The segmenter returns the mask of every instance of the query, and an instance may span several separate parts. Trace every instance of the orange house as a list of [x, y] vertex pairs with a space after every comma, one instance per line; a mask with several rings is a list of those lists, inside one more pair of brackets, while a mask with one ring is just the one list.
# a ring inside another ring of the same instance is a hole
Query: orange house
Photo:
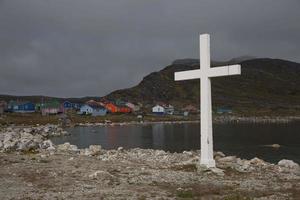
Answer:
[[112, 103], [107, 103], [106, 105], [105, 103], [105, 108], [111, 113], [130, 113], [131, 111], [131, 109], [130, 108], [125, 106], [121, 106], [119, 107]]
[[105, 104], [105, 108], [110, 112], [113, 113], [117, 113], [118, 111], [118, 107], [112, 103], [107, 103], [109, 104]]

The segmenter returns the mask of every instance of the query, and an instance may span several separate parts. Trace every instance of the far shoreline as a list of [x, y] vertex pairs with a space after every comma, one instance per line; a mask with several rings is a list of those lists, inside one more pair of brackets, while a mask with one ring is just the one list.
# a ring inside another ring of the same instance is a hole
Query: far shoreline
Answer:
[[[194, 123], [200, 123], [200, 119], [198, 115], [193, 115], [186, 117], [182, 116], [168, 115], [167, 116], [145, 115], [142, 119], [138, 119], [137, 116], [132, 114], [128, 115], [108, 115], [99, 117], [85, 116], [81, 116], [67, 113], [63, 119], [60, 115], [41, 116], [40, 114], [36, 113], [30, 113], [20, 114], [10, 113], [0, 117], [0, 126], [36, 126], [40, 125], [51, 124], [60, 125], [65, 127], [84, 126], [118, 126], [131, 125], [135, 125], [162, 124], [171, 124]], [[213, 124], [240, 123], [258, 124], [269, 123], [289, 123], [296, 122], [300, 121], [300, 115], [272, 116], [267, 115], [263, 116], [250, 116], [228, 115], [214, 115], [213, 118]]]

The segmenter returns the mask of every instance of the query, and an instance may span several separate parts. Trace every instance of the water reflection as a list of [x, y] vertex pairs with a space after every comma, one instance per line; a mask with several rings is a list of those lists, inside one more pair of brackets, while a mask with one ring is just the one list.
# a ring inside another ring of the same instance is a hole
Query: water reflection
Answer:
[[[185, 150], [194, 150], [199, 149], [200, 143], [199, 124], [154, 124], [150, 125], [140, 125], [97, 127], [76, 127], [68, 130], [72, 135], [59, 138], [53, 138], [54, 143], [58, 144], [60, 143], [69, 142], [76, 145], [81, 148], [85, 148], [92, 144], [99, 144], [106, 149], [114, 149], [120, 146], [127, 148], [133, 148], [138, 147], [142, 148], [161, 149], [173, 152], [181, 152]], [[214, 149], [219, 150], [229, 155], [237, 155], [243, 158], [248, 158], [259, 157], [269, 161], [275, 162], [283, 158], [291, 159], [300, 162], [300, 123], [294, 123], [290, 124], [228, 124], [214, 125]], [[283, 146], [277, 149], [266, 146], [270, 144], [279, 144]]]

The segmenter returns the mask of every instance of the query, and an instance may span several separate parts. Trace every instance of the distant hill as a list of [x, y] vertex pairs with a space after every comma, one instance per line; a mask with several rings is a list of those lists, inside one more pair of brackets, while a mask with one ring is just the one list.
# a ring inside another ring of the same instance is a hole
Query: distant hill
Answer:
[[[214, 108], [219, 107], [229, 107], [241, 113], [246, 114], [274, 112], [277, 113], [300, 114], [300, 64], [284, 60], [263, 58], [261, 59], [253, 59], [250, 57], [241, 57], [225, 62], [213, 62], [211, 66], [216, 66], [241, 63], [243, 73], [239, 76], [232, 76], [213, 78], [212, 83], [212, 88], [213, 104]], [[199, 80], [195, 80], [174, 82], [174, 72], [195, 69], [199, 68], [199, 60], [195, 59], [182, 59], [180, 60], [175, 60], [172, 64], [157, 72], [149, 73], [137, 86], [127, 89], [117, 90], [104, 97], [109, 100], [114, 100], [119, 99], [136, 103], [140, 102], [144, 104], [154, 104], [158, 102], [170, 103], [179, 108], [183, 107], [189, 104], [199, 106], [199, 98], [200, 91], [199, 84]], [[52, 100], [57, 100], [61, 102], [67, 100], [77, 103], [81, 103], [91, 99], [97, 100], [101, 97], [68, 98], [61, 98], [41, 96], [20, 96], [0, 95], [0, 100], [17, 100], [37, 102]]]
[[74, 98], [63, 98], [44, 96], [23, 96], [5, 95], [0, 95], [0, 100], [4, 100], [8, 102], [11, 100], [18, 101], [29, 101], [35, 103], [39, 103], [43, 101], [45, 102], [49, 101], [56, 100], [60, 102], [69, 101], [75, 103], [83, 103], [91, 99], [98, 100], [101, 98], [99, 97], [92, 97]]
[[[260, 59], [240, 58], [238, 59], [233, 59], [227, 62], [213, 62], [212, 66], [241, 63], [242, 69], [242, 75], [238, 76], [232, 76], [213, 78], [212, 83], [213, 107], [219, 107], [223, 106], [233, 108], [242, 112], [277, 112], [288, 111], [292, 113], [300, 113], [300, 64], [298, 63], [277, 59], [270, 59], [266, 58]], [[176, 82], [174, 80], [174, 72], [195, 69], [199, 68], [199, 60], [195, 59], [183, 59], [174, 61], [174, 62], [160, 71], [149, 74], [136, 86], [128, 89], [124, 89], [115, 91], [106, 96], [107, 99], [119, 99], [136, 102], [140, 102], [152, 104], [156, 102], [162, 102], [174, 104], [178, 107], [182, 107], [188, 104], [199, 105], [199, 95], [200, 91], [199, 84], [199, 80], [195, 80]]]

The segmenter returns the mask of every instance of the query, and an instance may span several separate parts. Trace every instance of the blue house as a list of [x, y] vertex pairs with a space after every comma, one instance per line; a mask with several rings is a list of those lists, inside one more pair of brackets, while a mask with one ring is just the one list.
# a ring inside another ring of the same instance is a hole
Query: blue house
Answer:
[[8, 110], [11, 112], [26, 113], [30, 113], [35, 112], [35, 104], [30, 102], [22, 102], [10, 101], [8, 105]]
[[87, 104], [83, 105], [80, 109], [80, 112], [79, 113], [84, 115], [101, 116], [105, 116], [107, 113], [107, 109], [105, 107], [98, 105], [99, 106], [93, 105], [88, 105]]
[[231, 114], [232, 113], [232, 109], [228, 108], [218, 108], [217, 111], [218, 114]]
[[66, 100], [63, 104], [64, 109], [72, 109], [73, 108], [73, 104], [71, 102], [67, 101]]
[[72, 108], [76, 110], [79, 110], [81, 108], [82, 104], [78, 103], [72, 103]]

